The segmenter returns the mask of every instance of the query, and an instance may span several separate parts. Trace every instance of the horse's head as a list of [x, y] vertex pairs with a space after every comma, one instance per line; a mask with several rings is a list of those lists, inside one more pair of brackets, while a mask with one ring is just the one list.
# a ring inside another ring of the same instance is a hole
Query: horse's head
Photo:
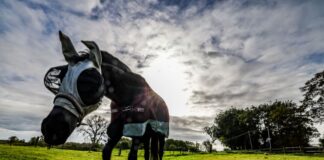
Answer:
[[80, 55], [76, 52], [70, 39], [60, 31], [59, 35], [62, 47], [63, 54], [65, 59], [68, 63], [68, 65], [52, 68], [46, 75], [44, 81], [46, 87], [56, 94], [54, 101], [54, 107], [46, 118], [42, 122], [41, 130], [44, 137], [45, 142], [51, 145], [63, 144], [76, 127], [80, 124], [84, 116], [98, 108], [100, 104], [101, 100], [105, 93], [105, 87], [103, 78], [101, 71], [102, 55], [96, 43], [91, 41], [82, 41], [89, 49], [88, 53]]

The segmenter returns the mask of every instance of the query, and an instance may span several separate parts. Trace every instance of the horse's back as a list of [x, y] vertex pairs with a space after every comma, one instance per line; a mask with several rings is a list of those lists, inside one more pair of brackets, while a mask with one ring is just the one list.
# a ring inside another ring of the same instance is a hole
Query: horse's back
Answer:
[[169, 115], [168, 108], [165, 102], [157, 93], [153, 92], [151, 106], [149, 106], [150, 111], [151, 109], [151, 114], [149, 118], [152, 119], [163, 122], [169, 122]]

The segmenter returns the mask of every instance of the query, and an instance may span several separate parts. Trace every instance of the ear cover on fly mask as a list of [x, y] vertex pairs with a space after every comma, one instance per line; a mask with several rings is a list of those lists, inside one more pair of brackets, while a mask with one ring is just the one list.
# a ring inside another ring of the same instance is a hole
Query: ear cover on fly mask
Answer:
[[74, 47], [69, 37], [61, 32], [60, 30], [59, 32], [59, 38], [61, 43], [62, 49], [63, 54], [66, 61], [71, 65], [75, 64], [77, 59], [79, 56]]
[[89, 56], [90, 59], [94, 64], [97, 68], [101, 69], [102, 59], [101, 51], [100, 50], [98, 46], [95, 42], [91, 41], [81, 41], [83, 44], [87, 46], [90, 50]]

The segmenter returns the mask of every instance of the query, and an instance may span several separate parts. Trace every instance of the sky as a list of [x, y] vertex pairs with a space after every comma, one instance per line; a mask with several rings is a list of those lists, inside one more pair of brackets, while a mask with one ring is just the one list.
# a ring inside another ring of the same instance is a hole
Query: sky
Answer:
[[[0, 5], [0, 139], [7, 139], [11, 134], [27, 140], [32, 136], [40, 135], [40, 125], [43, 118], [47, 116], [52, 108], [53, 95], [43, 86], [44, 73], [51, 67], [66, 64], [63, 57], [58, 36], [59, 29], [69, 35], [77, 50], [85, 50], [80, 40], [91, 40], [96, 42], [101, 50], [106, 50], [128, 65], [133, 71], [142, 75], [150, 85], [167, 103], [171, 117], [170, 128], [170, 138], [201, 142], [209, 138], [201, 129], [211, 124], [218, 113], [232, 107], [242, 108], [278, 100], [291, 100], [297, 103], [303, 98], [299, 88], [316, 73], [324, 69], [324, 1], [318, 0], [307, 1], [299, 0], [221, 0], [217, 1], [207, 0], [194, 1], [190, 0], [136, 0], [132, 1], [120, 0], [80, 0], [76, 1], [56, 0], [51, 1], [35, 0], [2, 0]], [[104, 104], [92, 114], [99, 114], [110, 119], [109, 99], [104, 99]], [[69, 141], [84, 141], [80, 134], [74, 132]], [[323, 133], [324, 127], [319, 125], [319, 130]]]

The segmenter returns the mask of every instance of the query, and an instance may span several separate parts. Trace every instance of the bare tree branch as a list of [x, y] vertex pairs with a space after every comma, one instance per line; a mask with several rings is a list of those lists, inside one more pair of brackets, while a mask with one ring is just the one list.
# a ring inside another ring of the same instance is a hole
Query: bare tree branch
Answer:
[[85, 121], [85, 125], [78, 129], [78, 133], [79, 132], [87, 138], [89, 138], [92, 144], [92, 148], [93, 147], [98, 144], [102, 141], [107, 137], [106, 130], [109, 124], [107, 120], [100, 116], [96, 115], [90, 117]]

